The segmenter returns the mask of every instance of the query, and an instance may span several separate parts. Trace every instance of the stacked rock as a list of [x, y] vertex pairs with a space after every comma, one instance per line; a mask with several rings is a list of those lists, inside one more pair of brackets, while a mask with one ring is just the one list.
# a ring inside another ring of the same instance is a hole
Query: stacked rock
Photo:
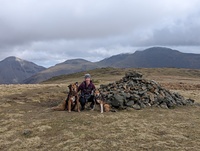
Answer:
[[153, 106], [169, 109], [167, 108], [174, 108], [175, 106], [192, 105], [194, 104], [194, 100], [188, 99], [186, 99], [182, 96], [180, 94], [171, 92], [160, 86], [156, 81], [152, 80], [147, 80], [142, 78], [143, 75], [139, 73], [135, 72], [129, 72], [120, 80], [113, 83], [111, 83], [107, 85], [101, 85], [99, 89], [107, 103], [111, 104], [111, 106], [120, 109], [126, 109], [127, 107], [131, 107], [138, 110], [146, 107]]

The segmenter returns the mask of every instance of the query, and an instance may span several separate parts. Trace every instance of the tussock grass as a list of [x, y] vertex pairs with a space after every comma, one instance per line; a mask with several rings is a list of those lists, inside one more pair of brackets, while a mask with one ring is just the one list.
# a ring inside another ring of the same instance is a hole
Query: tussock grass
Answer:
[[[78, 73], [74, 75], [62, 76], [64, 78], [52, 79], [44, 84], [28, 85], [0, 85], [0, 150], [5, 151], [11, 151], [18, 150], [22, 151], [33, 150], [47, 150], [51, 151], [58, 150], [94, 150], [105, 151], [109, 150], [113, 151], [120, 150], [124, 151], [145, 150], [191, 150], [196, 151], [200, 150], [200, 106], [191, 106], [181, 107], [169, 110], [158, 108], [149, 108], [138, 111], [130, 108], [123, 111], [100, 114], [99, 108], [92, 112], [87, 110], [80, 113], [76, 112], [68, 113], [67, 111], [53, 112], [47, 108], [57, 105], [66, 98], [68, 90], [67, 88], [68, 84], [77, 80], [82, 81], [84, 73]], [[200, 99], [199, 90], [196, 86], [200, 84], [199, 79], [194, 76], [199, 75], [190, 76], [186, 69], [176, 69], [150, 69], [136, 69], [144, 73], [145, 77], [156, 80], [170, 90], [179, 92], [186, 97], [194, 99], [200, 103]], [[94, 78], [94, 82], [98, 85], [102, 83], [111, 82], [120, 79], [126, 71], [134, 69], [124, 69], [122, 70], [109, 68], [104, 70], [97, 69], [90, 73]], [[185, 74], [181, 76], [184, 72]]]

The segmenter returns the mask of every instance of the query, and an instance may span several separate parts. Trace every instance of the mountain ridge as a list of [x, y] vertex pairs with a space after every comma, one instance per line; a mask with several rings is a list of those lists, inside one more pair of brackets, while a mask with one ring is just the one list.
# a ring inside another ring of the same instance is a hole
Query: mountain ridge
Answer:
[[11, 56], [12, 57], [8, 57], [1, 61], [0, 62], [0, 83], [3, 84], [15, 84], [22, 83], [22, 81], [31, 76], [37, 73], [46, 69], [46, 68], [43, 67], [35, 64], [35, 63], [21, 59], [17, 57]]
[[[144, 68], [159, 68], [166, 67], [185, 68], [200, 69], [200, 64], [198, 63], [200, 60], [200, 54], [187, 53], [183, 53], [179, 51], [168, 48], [162, 47], [152, 47], [141, 51], [137, 51], [131, 54], [129, 54], [123, 58], [119, 61], [113, 61], [113, 57], [111, 61], [116, 63], [112, 64], [112, 67], [118, 67], [125, 68], [130, 67], [139, 68], [143, 67]], [[101, 65], [105, 66], [106, 68], [107, 64], [102, 64], [105, 60], [103, 60], [105, 59], [101, 60]], [[108, 61], [110, 59], [106, 59], [107, 63]]]
[[23, 83], [27, 84], [38, 83], [53, 77], [56, 76], [58, 76], [64, 74], [69, 74], [78, 72], [85, 71], [93, 69], [100, 67], [95, 64], [97, 63], [93, 63], [89, 61], [82, 59], [69, 59], [71, 60], [66, 60], [65, 62], [57, 64], [56, 65], [49, 68], [30, 77], [24, 80]]
[[[141, 51], [137, 51], [133, 53], [124, 53], [116, 55], [109, 57], [97, 62], [92, 62], [82, 59], [78, 59], [66, 60], [66, 61], [55, 66], [49, 70], [47, 71], [58, 69], [60, 64], [61, 65], [68, 65], [62, 73], [60, 71], [50, 76], [43, 76], [46, 74], [42, 74], [38, 73], [39, 77], [40, 77], [38, 81], [38, 77], [32, 77], [28, 79], [31, 81], [25, 81], [25, 83], [38, 83], [46, 80], [55, 76], [57, 76], [65, 74], [71, 74], [77, 72], [86, 71], [90, 69], [100, 68], [105, 67], [126, 68], [183, 68], [200, 69], [200, 54], [184, 53], [181, 52], [177, 50], [169, 49], [171, 48], [159, 47], [152, 47]], [[66, 71], [69, 67], [70, 65], [73, 69], [69, 72]], [[84, 68], [82, 67], [86, 64], [91, 67], [89, 68]], [[75, 67], [77, 68], [79, 66], [79, 70], [75, 70], [74, 66]], [[80, 66], [79, 65], [80, 62], [82, 62], [82, 66]]]
[[[152, 47], [141, 51], [137, 51], [133, 53], [124, 53], [112, 56], [101, 60], [97, 62], [92, 62], [81, 58], [75, 59], [66, 60], [66, 61], [59, 63], [53, 66], [41, 71], [29, 77], [22, 81], [22, 83], [27, 83], [25, 84], [34, 83], [39, 83], [55, 76], [63, 75], [68, 74], [90, 70], [97, 68], [107, 67], [122, 68], [183, 68], [196, 69], [200, 69], [200, 54], [188, 53], [184, 53], [179, 51], [164, 47]], [[20, 59], [18, 58], [18, 59], [20, 63]], [[7, 58], [11, 58], [13, 57], [9, 57]]]

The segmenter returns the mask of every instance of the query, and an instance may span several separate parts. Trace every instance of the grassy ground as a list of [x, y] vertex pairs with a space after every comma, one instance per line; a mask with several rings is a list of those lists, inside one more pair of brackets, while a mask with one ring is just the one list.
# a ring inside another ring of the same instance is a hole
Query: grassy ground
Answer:
[[[69, 113], [65, 111], [55, 112], [48, 111], [48, 108], [56, 105], [66, 97], [67, 85], [72, 81], [81, 81], [83, 77], [78, 74], [71, 77], [56, 80], [52, 81], [47, 84], [25, 85], [0, 85], [0, 150], [4, 151], [25, 150], [27, 151], [32, 150], [53, 150], [71, 150], [78, 151], [86, 150], [90, 151], [95, 150], [109, 150], [113, 151], [120, 150], [153, 150], [157, 151], [164, 150], [200, 150], [200, 106], [193, 106], [181, 107], [169, 110], [157, 108], [150, 108], [138, 111], [133, 109], [117, 112], [112, 112], [101, 114], [99, 110], [93, 111], [84, 111], [80, 113], [75, 112]], [[150, 70], [144, 69], [140, 71], [145, 73], [146, 78], [157, 80], [165, 87], [173, 91], [177, 91], [188, 98], [192, 98], [200, 103], [199, 85], [200, 81], [195, 75], [189, 76], [188, 72], [177, 70], [177, 76], [174, 69], [165, 69], [165, 74], [156, 70]], [[103, 82], [107, 82], [120, 79], [124, 71], [122, 71], [116, 75], [109, 76], [100, 72], [92, 74], [96, 79], [98, 85]], [[152, 73], [147, 75], [147, 72]], [[158, 69], [161, 71], [164, 69]]]

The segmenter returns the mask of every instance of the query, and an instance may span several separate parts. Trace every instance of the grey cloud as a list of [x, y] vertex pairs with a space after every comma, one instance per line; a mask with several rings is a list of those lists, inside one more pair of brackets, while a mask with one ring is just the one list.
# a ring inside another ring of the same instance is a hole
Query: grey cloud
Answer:
[[10, 0], [0, 0], [0, 59], [13, 55], [47, 66], [69, 59], [76, 58], [84, 58], [92, 61], [96, 61], [118, 53], [134, 52], [135, 50], [155, 45], [159, 45], [172, 47], [179, 46], [191, 46], [200, 46], [199, 15], [200, 2], [197, 0], [161, 0], [153, 0], [149, 1], [143, 0], [100, 0], [102, 1], [86, 0], [82, 1], [78, 0], [69, 1], [63, 0], [31, 0], [27, 1], [21, 0], [14, 1]]
[[[41, 1], [37, 0], [23, 1], [9, 1], [4, 4], [8, 7], [2, 6], [1, 13], [1, 22], [2, 26], [1, 30], [4, 34], [1, 35], [1, 40], [4, 40], [4, 42], [12, 42], [15, 40], [17, 41], [15, 42], [48, 40], [57, 39], [74, 39], [97, 38], [102, 38], [112, 36], [119, 35], [133, 31], [141, 26], [147, 26], [151, 24], [161, 18], [166, 12], [158, 8], [162, 6], [158, 1], [154, 0], [150, 3], [146, 3], [146, 1], [142, 0], [140, 2], [127, 0], [123, 1], [116, 0], [106, 1], [93, 1], [89, 0], [83, 1], [78, 1], [76, 0], [71, 2], [62, 0], [58, 2], [54, 0], [46, 1], [48, 0]], [[155, 6], [154, 2], [159, 3]], [[159, 13], [155, 12], [159, 9]]]
[[161, 45], [172, 45], [191, 46], [195, 46], [200, 45], [200, 23], [199, 16], [190, 16], [183, 21], [176, 22], [175, 24], [170, 27], [165, 27], [159, 30], [155, 30], [150, 40], [150, 44], [154, 44], [158, 43]]

